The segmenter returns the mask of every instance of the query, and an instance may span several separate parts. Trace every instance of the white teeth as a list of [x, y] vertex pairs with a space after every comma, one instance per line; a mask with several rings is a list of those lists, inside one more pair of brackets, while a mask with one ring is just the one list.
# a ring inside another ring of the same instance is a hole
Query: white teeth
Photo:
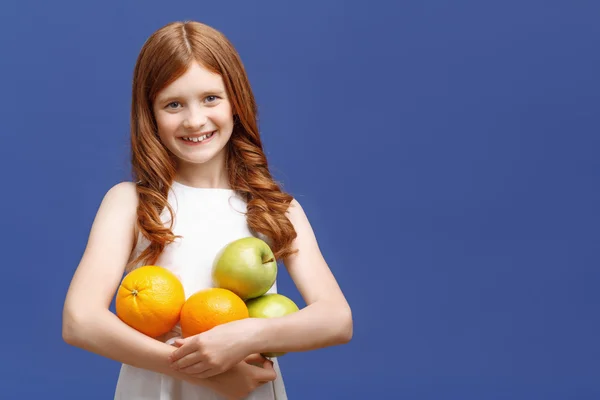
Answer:
[[196, 142], [200, 142], [210, 137], [215, 133], [213, 131], [212, 133], [198, 137], [191, 138], [189, 137], [183, 137], [182, 139], [187, 141]]

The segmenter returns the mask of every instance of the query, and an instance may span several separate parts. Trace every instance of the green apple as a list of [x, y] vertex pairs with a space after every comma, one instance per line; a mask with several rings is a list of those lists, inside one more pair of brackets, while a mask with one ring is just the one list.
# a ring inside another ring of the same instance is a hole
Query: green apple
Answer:
[[245, 300], [258, 297], [266, 293], [274, 285], [277, 274], [277, 262], [271, 249], [267, 243], [257, 237], [247, 237], [231, 242], [220, 251], [215, 258], [212, 271], [212, 277], [214, 284], [218, 287], [230, 290]]
[[[250, 318], [273, 318], [280, 317], [299, 311], [298, 306], [289, 298], [280, 294], [271, 293], [246, 301]], [[269, 353], [262, 353], [263, 356], [268, 357], [278, 357], [287, 353], [283, 352], [271, 352]]]

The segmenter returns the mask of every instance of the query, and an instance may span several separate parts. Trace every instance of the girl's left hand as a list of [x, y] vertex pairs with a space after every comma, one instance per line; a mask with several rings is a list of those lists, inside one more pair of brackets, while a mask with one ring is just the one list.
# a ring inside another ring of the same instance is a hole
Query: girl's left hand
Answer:
[[169, 356], [172, 368], [184, 373], [200, 378], [207, 378], [224, 372], [245, 359], [251, 352], [248, 348], [248, 341], [252, 332], [251, 325], [255, 322], [250, 319], [244, 319], [217, 326], [203, 333], [182, 339], [176, 339], [173, 345], [180, 347]]

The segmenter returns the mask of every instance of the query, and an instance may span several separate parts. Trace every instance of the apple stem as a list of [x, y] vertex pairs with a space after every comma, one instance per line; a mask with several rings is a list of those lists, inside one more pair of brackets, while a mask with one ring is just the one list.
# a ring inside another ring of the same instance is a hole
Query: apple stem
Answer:
[[274, 258], [272, 258], [268, 260], [263, 262], [263, 264], [269, 263], [274, 261]]

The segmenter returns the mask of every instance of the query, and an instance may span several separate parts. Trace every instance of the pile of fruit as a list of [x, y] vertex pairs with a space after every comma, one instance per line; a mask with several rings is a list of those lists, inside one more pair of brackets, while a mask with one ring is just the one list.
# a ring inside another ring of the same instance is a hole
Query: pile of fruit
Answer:
[[[156, 338], [172, 330], [180, 322], [183, 338], [202, 333], [218, 325], [246, 318], [272, 318], [284, 316], [299, 310], [296, 304], [290, 299], [280, 294], [267, 293], [275, 282], [277, 275], [277, 263], [273, 253], [268, 244], [256, 237], [247, 237], [229, 243], [215, 258], [212, 271], [214, 287], [201, 290], [186, 298], [182, 284], [176, 276], [167, 269], [159, 266], [142, 266], [128, 273], [123, 279], [116, 295], [116, 314], [125, 323], [148, 336]], [[264, 353], [269, 357], [277, 357], [286, 353]]]

